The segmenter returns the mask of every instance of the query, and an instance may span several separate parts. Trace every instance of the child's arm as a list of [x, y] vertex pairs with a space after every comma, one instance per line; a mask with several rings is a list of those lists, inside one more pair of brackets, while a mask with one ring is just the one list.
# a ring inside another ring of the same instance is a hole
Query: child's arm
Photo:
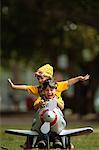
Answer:
[[24, 90], [26, 90], [26, 88], [28, 86], [24, 85], [18, 85], [12, 84], [14, 83], [10, 80], [12, 79], [8, 79], [8, 81], [13, 89]]
[[64, 108], [64, 102], [58, 102], [57, 100], [57, 104], [58, 106], [62, 111]]
[[83, 76], [79, 76], [74, 78], [72, 78], [68, 80], [68, 84], [71, 85], [77, 83], [79, 81], [84, 81], [89, 79], [90, 75], [86, 74], [88, 75]]

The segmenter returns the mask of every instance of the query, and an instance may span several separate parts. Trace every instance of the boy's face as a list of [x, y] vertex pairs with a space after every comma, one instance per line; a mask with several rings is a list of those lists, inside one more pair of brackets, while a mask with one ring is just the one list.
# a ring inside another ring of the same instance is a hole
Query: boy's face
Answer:
[[47, 87], [44, 91], [46, 98], [51, 99], [52, 99], [56, 96], [55, 92], [56, 94], [56, 89], [54, 88], [50, 88], [48, 85]]

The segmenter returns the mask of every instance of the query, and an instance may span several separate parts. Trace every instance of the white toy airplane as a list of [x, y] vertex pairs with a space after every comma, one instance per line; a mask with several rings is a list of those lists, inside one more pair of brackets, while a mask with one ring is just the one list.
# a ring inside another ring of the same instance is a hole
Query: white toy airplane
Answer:
[[[80, 128], [74, 129], [70, 129], [66, 130], [66, 123], [64, 119], [64, 117], [61, 111], [57, 106], [57, 105], [56, 101], [52, 100], [48, 102], [46, 106], [42, 106], [37, 112], [34, 118], [34, 123], [33, 121], [32, 129], [30, 130], [22, 130], [8, 129], [4, 132], [11, 134], [25, 136], [27, 136], [27, 138], [32, 137], [33, 137], [32, 148], [36, 148], [37, 146], [37, 141], [39, 137], [39, 133], [41, 132], [42, 134], [47, 135], [47, 139], [48, 143], [47, 148], [48, 150], [52, 147], [50, 147], [50, 143], [52, 142], [50, 138], [50, 134], [52, 133], [56, 133], [60, 136], [62, 143], [62, 149], [72, 150], [71, 145], [70, 139], [72, 136], [85, 135], [83, 134], [88, 134], [92, 132], [93, 132], [93, 128], [89, 127]], [[53, 145], [52, 148], [54, 148]], [[28, 144], [30, 144], [29, 142]]]

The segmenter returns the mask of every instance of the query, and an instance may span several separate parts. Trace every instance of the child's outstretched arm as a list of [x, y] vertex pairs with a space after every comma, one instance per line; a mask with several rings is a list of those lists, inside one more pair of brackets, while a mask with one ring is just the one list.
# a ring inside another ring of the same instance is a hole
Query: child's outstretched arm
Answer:
[[8, 81], [13, 89], [26, 90], [26, 87], [28, 86], [24, 85], [16, 85], [12, 82], [10, 78], [9, 77]]
[[83, 76], [79, 76], [74, 78], [72, 78], [68, 80], [68, 84], [71, 85], [77, 83], [79, 81], [84, 81], [89, 79], [90, 75], [86, 74], [88, 75]]

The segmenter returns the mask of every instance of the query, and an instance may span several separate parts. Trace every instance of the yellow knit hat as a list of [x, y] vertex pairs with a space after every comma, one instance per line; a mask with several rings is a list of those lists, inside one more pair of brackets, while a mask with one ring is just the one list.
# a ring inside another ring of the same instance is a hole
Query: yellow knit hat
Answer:
[[39, 71], [43, 73], [45, 75], [43, 76], [52, 77], [53, 75], [53, 67], [51, 65], [47, 64], [43, 66], [38, 69], [37, 72]]

